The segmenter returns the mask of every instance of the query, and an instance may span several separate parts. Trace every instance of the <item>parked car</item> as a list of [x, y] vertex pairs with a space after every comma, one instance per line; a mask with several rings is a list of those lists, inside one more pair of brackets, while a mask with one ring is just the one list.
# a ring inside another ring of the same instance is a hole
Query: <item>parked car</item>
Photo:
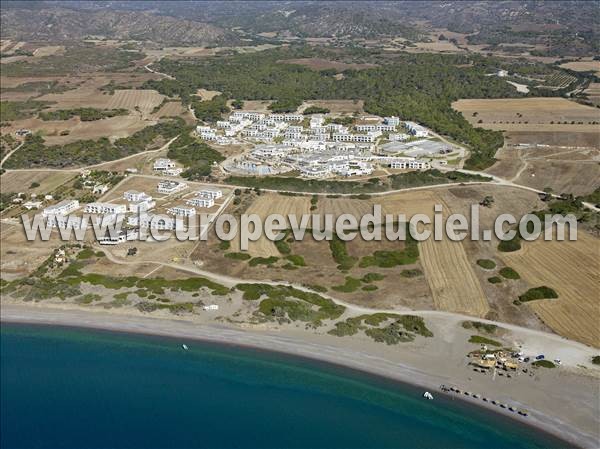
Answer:
[[542, 354], [539, 355], [534, 358], [537, 360], [544, 360], [545, 358], [546, 357]]

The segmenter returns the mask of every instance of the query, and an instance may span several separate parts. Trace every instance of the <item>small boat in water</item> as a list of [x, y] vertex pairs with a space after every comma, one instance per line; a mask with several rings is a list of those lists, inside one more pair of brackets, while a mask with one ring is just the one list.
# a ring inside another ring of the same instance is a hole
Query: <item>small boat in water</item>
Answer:
[[187, 345], [186, 344], [182, 344], [182, 348], [185, 350], [188, 350], [189, 349]]
[[426, 391], [423, 395], [423, 397], [429, 400], [433, 400], [433, 396], [430, 392]]

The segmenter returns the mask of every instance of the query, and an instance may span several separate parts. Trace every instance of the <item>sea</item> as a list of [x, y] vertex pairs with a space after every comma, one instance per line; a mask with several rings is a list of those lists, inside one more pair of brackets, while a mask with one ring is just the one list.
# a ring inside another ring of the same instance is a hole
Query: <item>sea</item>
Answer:
[[76, 328], [2, 323], [0, 330], [0, 443], [2, 448], [411, 448], [565, 448], [565, 443], [522, 423], [435, 392], [433, 401], [424, 399], [422, 389], [334, 365], [272, 352], [205, 342]]

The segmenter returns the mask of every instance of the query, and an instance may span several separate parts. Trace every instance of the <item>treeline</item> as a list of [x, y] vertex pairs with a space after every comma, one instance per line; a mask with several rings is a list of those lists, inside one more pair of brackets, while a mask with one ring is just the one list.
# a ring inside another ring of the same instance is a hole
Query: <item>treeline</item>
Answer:
[[107, 109], [85, 108], [77, 108], [75, 109], [68, 109], [44, 112], [40, 112], [38, 116], [42, 120], [47, 121], [68, 120], [73, 117], [78, 116], [80, 117], [81, 121], [94, 121], [112, 117], [128, 115], [129, 111], [126, 109]]
[[191, 104], [197, 119], [206, 122], [215, 122], [221, 119], [223, 114], [230, 112], [230, 108], [226, 105], [227, 99], [224, 95], [218, 95], [210, 100], [205, 101], [193, 100]]
[[363, 70], [345, 70], [343, 79], [336, 79], [328, 70], [318, 71], [296, 64], [285, 64], [286, 59], [317, 57], [340, 59], [344, 56], [327, 50], [300, 47], [274, 49], [257, 53], [205, 59], [193, 61], [163, 59], [158, 65], [158, 70], [172, 75], [177, 79], [146, 82], [146, 88], [153, 88], [166, 95], [179, 95], [184, 101], [200, 88], [222, 91], [224, 97], [245, 100], [275, 100], [270, 109], [277, 112], [288, 112], [296, 109], [303, 100], [340, 99], [365, 100], [365, 111], [379, 115], [395, 115], [407, 120], [417, 121], [470, 147], [472, 153], [466, 167], [480, 169], [488, 167], [494, 162], [494, 152], [504, 144], [501, 132], [474, 128], [462, 115], [451, 108], [451, 103], [461, 98], [487, 98], [516, 97], [523, 96], [501, 78], [488, 76], [492, 62], [483, 57], [470, 55], [404, 54], [381, 66]]
[[259, 189], [274, 190], [294, 192], [309, 192], [339, 194], [354, 194], [359, 195], [413, 187], [461, 182], [488, 182], [490, 178], [456, 172], [442, 172], [436, 169], [419, 172], [411, 172], [392, 175], [384, 178], [384, 182], [379, 178], [371, 178], [365, 182], [357, 181], [342, 181], [307, 179], [292, 177], [253, 177], [231, 176], [226, 179], [226, 183], [236, 185]]
[[107, 138], [101, 138], [97, 140], [83, 140], [60, 145], [46, 146], [43, 137], [36, 135], [31, 135], [26, 138], [22, 147], [17, 151], [5, 162], [4, 167], [11, 169], [43, 167], [51, 167], [58, 168], [90, 165], [122, 158], [134, 154], [144, 151], [158, 138], [170, 139], [180, 134], [185, 127], [184, 121], [178, 117], [145, 128], [128, 137], [119, 139], [113, 143]]
[[224, 157], [217, 151], [205, 143], [199, 141], [195, 138], [191, 137], [188, 129], [179, 135], [178, 139], [171, 144], [166, 157], [175, 160], [184, 165], [187, 169], [182, 173], [182, 177], [192, 180], [199, 180], [209, 176], [214, 163], [224, 160]]

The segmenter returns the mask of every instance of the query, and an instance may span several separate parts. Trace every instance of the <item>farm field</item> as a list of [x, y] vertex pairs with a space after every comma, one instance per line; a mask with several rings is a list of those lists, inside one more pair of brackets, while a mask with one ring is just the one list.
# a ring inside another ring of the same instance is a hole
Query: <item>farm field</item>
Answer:
[[[263, 194], [255, 200], [245, 213], [249, 215], [256, 214], [264, 220], [269, 214], [280, 214], [285, 217], [289, 214], [294, 214], [299, 217], [303, 214], [308, 214], [310, 210], [310, 197], [306, 196], [287, 196], [269, 193]], [[277, 256], [280, 254], [275, 244], [263, 235], [257, 241], [249, 243], [248, 252], [253, 256], [264, 257]], [[240, 240], [236, 239], [230, 243], [233, 252], [240, 252], [239, 241]]]
[[590, 83], [590, 84], [587, 89], [585, 89], [584, 93], [588, 95], [589, 100], [596, 106], [600, 105], [600, 83]]
[[598, 255], [600, 251], [600, 241], [580, 231], [578, 235], [578, 240], [573, 242], [544, 241], [526, 242], [522, 249], [514, 253], [504, 253], [501, 257], [508, 265], [512, 267], [533, 287], [544, 285], [553, 288], [559, 295], [558, 299], [540, 300], [521, 305], [520, 307], [531, 307], [544, 323], [561, 335], [600, 348], [600, 310], [598, 306], [598, 286], [600, 269]]
[[563, 98], [525, 98], [523, 99], [476, 99], [460, 100], [452, 104], [453, 108], [462, 113], [472, 125], [488, 129], [512, 131], [539, 131], [596, 132], [600, 118], [600, 110], [573, 102]]
[[579, 72], [595, 72], [596, 76], [600, 75], [600, 61], [585, 58], [578, 61], [565, 63], [560, 65], [561, 68], [564, 68]]
[[[5, 193], [20, 192], [35, 193], [39, 195], [48, 193], [77, 176], [77, 173], [56, 171], [10, 171], [0, 175], [0, 181], [1, 191]], [[29, 188], [32, 183], [38, 183], [39, 187]]]

